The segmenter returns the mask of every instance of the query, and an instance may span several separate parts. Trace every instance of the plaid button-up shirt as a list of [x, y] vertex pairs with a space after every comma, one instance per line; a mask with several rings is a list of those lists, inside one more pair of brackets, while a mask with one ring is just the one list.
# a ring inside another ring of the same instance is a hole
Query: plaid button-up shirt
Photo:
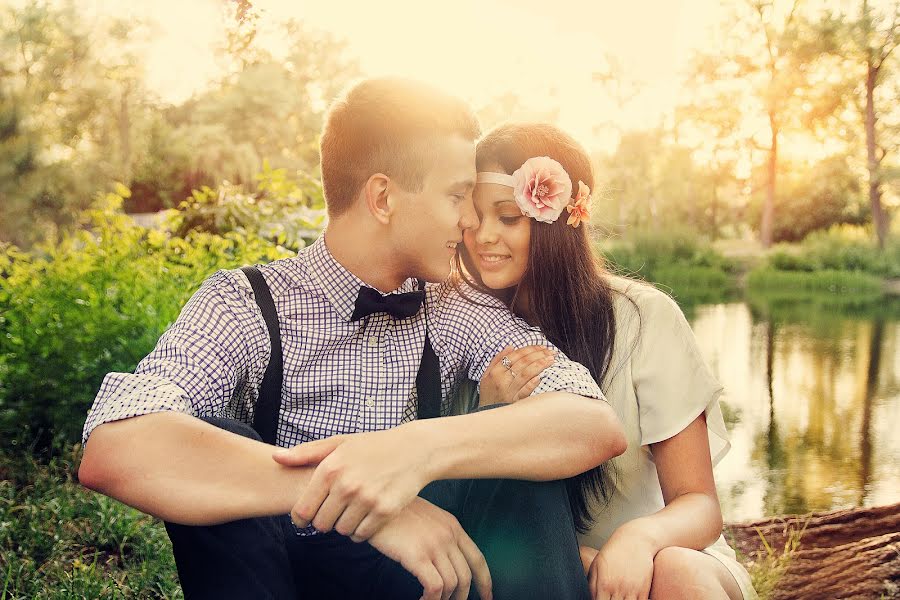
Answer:
[[[467, 289], [465, 299], [449, 284], [428, 285], [423, 309], [408, 319], [395, 319], [381, 312], [352, 323], [350, 319], [362, 281], [336, 262], [321, 238], [294, 256], [259, 267], [275, 301], [282, 338], [284, 370], [281, 410], [277, 430], [277, 444], [286, 447], [332, 435], [387, 429], [416, 417], [416, 377], [424, 345], [427, 318], [429, 337], [440, 362], [443, 414], [447, 414], [457, 384], [466, 377], [478, 382], [494, 355], [506, 346], [550, 345], [541, 333], [513, 315], [496, 299]], [[162, 335], [153, 351], [139, 363], [134, 373], [110, 373], [105, 377], [83, 428], [83, 442], [102, 423], [171, 409], [197, 416], [226, 416], [250, 423], [271, 349], [266, 326], [245, 276], [238, 270], [221, 270], [209, 277], [187, 303], [175, 323]], [[600, 399], [603, 395], [586, 368], [560, 354], [554, 365], [547, 369], [535, 393], [562, 390]], [[414, 291], [416, 282], [412, 278], [392, 293]]]

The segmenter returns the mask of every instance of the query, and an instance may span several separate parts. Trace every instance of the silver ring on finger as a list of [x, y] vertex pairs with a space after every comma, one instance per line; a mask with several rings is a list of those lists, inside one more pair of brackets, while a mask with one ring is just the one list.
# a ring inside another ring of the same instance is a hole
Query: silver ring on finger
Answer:
[[504, 356], [501, 360], [501, 364], [509, 371], [512, 371], [512, 364], [508, 356]]

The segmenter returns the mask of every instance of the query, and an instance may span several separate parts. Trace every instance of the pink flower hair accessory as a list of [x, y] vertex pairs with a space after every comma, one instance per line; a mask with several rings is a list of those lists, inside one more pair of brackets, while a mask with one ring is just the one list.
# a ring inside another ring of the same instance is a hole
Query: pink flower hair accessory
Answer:
[[560, 163], [547, 156], [530, 158], [512, 174], [513, 192], [516, 203], [525, 215], [546, 223], [554, 223], [569, 202], [572, 191], [572, 183], [567, 173]]
[[574, 199], [574, 202], [565, 207], [570, 215], [567, 221], [567, 225], [577, 228], [583, 220], [586, 222], [590, 220], [590, 211], [591, 195], [590, 188], [580, 180], [579, 183], [579, 189]]
[[524, 215], [541, 222], [550, 223], [556, 222], [565, 208], [570, 214], [567, 224], [577, 228], [581, 222], [589, 220], [590, 199], [590, 188], [580, 180], [577, 196], [572, 198], [572, 183], [568, 174], [559, 162], [551, 158], [545, 156], [530, 158], [511, 175], [493, 172], [477, 172], [476, 184], [488, 183], [512, 187], [515, 202]]

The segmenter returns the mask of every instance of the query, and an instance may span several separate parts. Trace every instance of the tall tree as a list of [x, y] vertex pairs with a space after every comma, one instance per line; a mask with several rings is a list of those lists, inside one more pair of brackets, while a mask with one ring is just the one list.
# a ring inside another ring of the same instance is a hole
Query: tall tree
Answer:
[[738, 120], [731, 131], [746, 135], [766, 153], [765, 191], [759, 226], [759, 239], [766, 248], [772, 243], [775, 207], [778, 190], [777, 178], [780, 146], [784, 135], [805, 125], [804, 105], [815, 85], [810, 75], [819, 56], [808, 15], [803, 13], [802, 0], [781, 1], [775, 0], [741, 0], [733, 5], [733, 13], [723, 32], [722, 51], [701, 53], [694, 58], [693, 83], [701, 88], [711, 88], [717, 92], [706, 96], [733, 106], [737, 97], [741, 99], [741, 109], [733, 114]]
[[885, 12], [880, 12], [866, 0], [862, 0], [857, 20], [851, 22], [850, 47], [853, 53], [865, 66], [865, 106], [863, 114], [866, 145], [866, 166], [868, 174], [868, 191], [873, 223], [879, 246], [883, 249], [889, 230], [889, 217], [882, 202], [884, 176], [882, 166], [886, 157], [896, 144], [886, 144], [882, 138], [891, 135], [880, 127], [882, 111], [875, 107], [879, 100], [886, 100], [878, 96], [879, 88], [886, 79], [889, 58], [900, 43], [900, 1], [895, 1]]

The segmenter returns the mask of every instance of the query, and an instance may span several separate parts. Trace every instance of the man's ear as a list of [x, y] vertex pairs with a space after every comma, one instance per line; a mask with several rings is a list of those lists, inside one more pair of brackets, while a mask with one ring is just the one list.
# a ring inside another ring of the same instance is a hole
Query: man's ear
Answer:
[[393, 204], [390, 194], [390, 177], [381, 173], [375, 173], [366, 182], [363, 189], [364, 199], [368, 210], [380, 223], [384, 224], [388, 223], [393, 212]]

